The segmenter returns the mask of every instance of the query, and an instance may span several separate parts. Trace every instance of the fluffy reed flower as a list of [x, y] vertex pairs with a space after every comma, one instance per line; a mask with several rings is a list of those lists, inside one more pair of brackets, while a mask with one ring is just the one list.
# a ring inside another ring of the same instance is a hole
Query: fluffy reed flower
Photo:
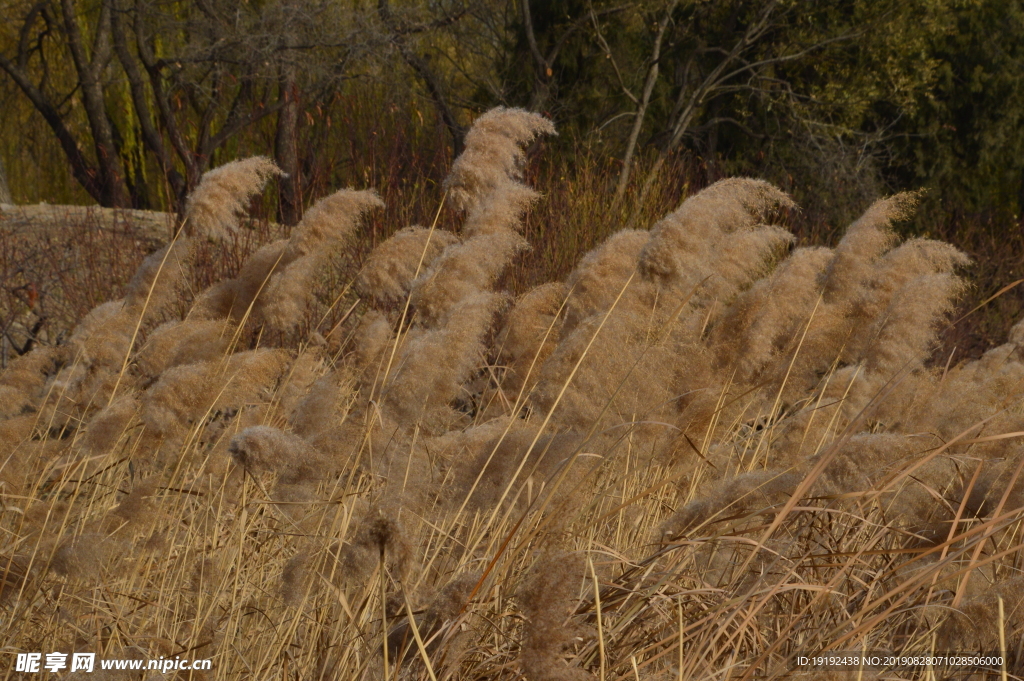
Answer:
[[789, 198], [774, 186], [758, 180], [738, 179], [721, 181], [690, 198], [648, 232], [621, 231], [584, 257], [567, 280], [570, 295], [558, 345], [543, 366], [534, 402], [545, 413], [558, 403], [561, 423], [586, 430], [600, 417], [602, 426], [610, 427], [635, 421], [671, 419], [675, 407], [687, 408], [685, 430], [698, 430], [714, 409], [710, 379], [714, 357], [701, 337], [709, 325], [714, 329], [722, 307], [731, 304], [739, 292], [765, 274], [769, 262], [793, 239], [784, 229], [759, 224], [773, 208], [793, 206]]
[[92, 455], [107, 454], [128, 431], [133, 422], [137, 423], [140, 406], [136, 396], [132, 394], [126, 394], [117, 398], [94, 415], [87, 424], [79, 440], [82, 451]]
[[[660, 410], [674, 410], [673, 390], [674, 366], [682, 363], [678, 349], [656, 339], [661, 329], [650, 323], [650, 315], [624, 308], [606, 319], [604, 315], [594, 315], [568, 333], [552, 352], [541, 369], [531, 401], [536, 411], [547, 413], [557, 406], [558, 421], [563, 425], [585, 431], [600, 419], [608, 427], [654, 418]], [[686, 375], [691, 380], [697, 377], [692, 370]], [[689, 365], [696, 356], [686, 358]]]
[[[300, 322], [309, 300], [312, 276], [358, 227], [360, 219], [371, 208], [382, 207], [383, 203], [375, 192], [344, 189], [322, 199], [306, 212], [300, 224], [294, 229], [277, 262], [266, 273], [244, 272], [253, 279], [242, 285], [248, 290], [263, 288], [253, 303], [253, 319], [266, 323], [276, 331], [288, 331]], [[258, 283], [252, 274], [263, 274]]]
[[[773, 364], [786, 359], [786, 353], [794, 351], [800, 340], [803, 327], [811, 322], [819, 296], [818, 280], [833, 255], [828, 248], [798, 248], [767, 277], [758, 281], [738, 296], [713, 331], [715, 336], [713, 345], [718, 355], [717, 362], [720, 367], [735, 366], [738, 371], [737, 379], [741, 382], [754, 381]], [[806, 388], [802, 376], [797, 378], [799, 391]]]
[[50, 556], [48, 564], [49, 568], [58, 574], [78, 581], [92, 581], [100, 579], [105, 571], [123, 548], [120, 543], [101, 533], [88, 533], [84, 534], [68, 536], [57, 543]]
[[384, 388], [385, 399], [391, 413], [402, 423], [415, 423], [423, 420], [432, 412], [438, 413], [438, 407], [447, 405], [457, 397], [463, 384], [480, 363], [484, 350], [483, 337], [491, 325], [500, 297], [494, 293], [480, 292], [462, 298], [458, 305], [450, 310], [437, 328], [415, 330], [410, 333], [399, 358], [397, 367]]
[[[950, 274], [957, 268], [965, 267], [971, 263], [970, 258], [950, 244], [928, 239], [913, 238], [893, 248], [882, 256], [877, 262], [877, 273], [870, 286], [877, 291], [891, 295], [916, 277], [931, 274]], [[883, 296], [884, 301], [889, 296]]]
[[[239, 604], [275, 616], [261, 584], [281, 567], [281, 595], [289, 606], [300, 606], [325, 580], [357, 587], [384, 565], [388, 623], [417, 585], [413, 616], [438, 677], [459, 676], [460, 645], [480, 649], [495, 630], [464, 608], [481, 575], [468, 572], [429, 594], [453, 570], [484, 566], [512, 526], [543, 552], [517, 592], [524, 621], [522, 642], [501, 643], [494, 658], [509, 661], [519, 647], [522, 673], [528, 679], [584, 678], [587, 673], [565, 662], [577, 631], [570, 623], [583, 579], [583, 557], [550, 549], [563, 529], [569, 541], [614, 538], [604, 561], [621, 551], [634, 566], [605, 572], [617, 588], [602, 591], [607, 672], [630, 675], [629, 646], [641, 640], [651, 654], [637, 671], [671, 678], [678, 604], [693, 621], [748, 608], [755, 630], [776, 615], [795, 617], [787, 588], [830, 566], [805, 561], [812, 543], [844, 563], [850, 575], [811, 595], [840, 626], [865, 574], [899, 575], [906, 545], [944, 539], [962, 501], [961, 533], [1005, 499], [1004, 512], [1024, 504], [1024, 480], [1014, 477], [1023, 452], [1015, 433], [1024, 431], [1024, 322], [980, 359], [934, 369], [928, 361], [938, 327], [962, 285], [955, 274], [967, 259], [952, 247], [921, 239], [898, 245], [890, 224], [910, 208], [906, 196], [874, 204], [834, 249], [787, 249], [792, 236], [766, 222], [771, 208], [789, 205], [784, 193], [756, 180], [728, 180], [692, 197], [650, 231], [620, 231], [583, 258], [564, 283], [547, 283], [520, 296], [497, 334], [492, 326], [507, 298], [493, 288], [512, 257], [526, 246], [516, 228], [536, 193], [521, 183], [522, 144], [551, 126], [532, 114], [505, 111], [482, 116], [449, 180], [451, 197], [467, 213], [461, 236], [415, 228], [400, 231], [372, 254], [356, 285], [371, 307], [334, 358], [321, 350], [265, 349], [226, 354], [242, 319], [287, 331], [302, 317], [311, 278], [354, 229], [359, 212], [375, 205], [372, 193], [341, 192], [313, 209], [292, 237], [263, 246], [237, 275], [205, 292], [187, 319], [153, 327], [179, 301], [181, 274], [190, 268], [189, 238], [147, 261], [124, 299], [95, 309], [59, 352], [29, 354], [0, 379], [0, 449], [0, 501], [9, 554], [20, 552], [6, 574], [0, 557], [0, 598], [24, 582], [23, 547], [39, 546], [36, 564], [73, 580], [47, 591], [62, 617], [78, 617], [73, 581], [106, 579], [146, 590], [163, 578], [159, 569], [113, 571], [116, 560], [145, 544], [140, 520], [171, 520], [189, 531], [166, 533], [178, 570], [199, 593], [216, 591], [216, 548], [235, 525], [244, 471], [277, 476], [274, 498], [313, 501], [245, 515], [237, 537]], [[994, 586], [968, 593], [959, 614], [927, 624], [951, 645], [993, 646], [993, 594], [1004, 597], [1010, 637], [1022, 626], [1012, 558], [977, 568]], [[824, 455], [832, 458], [780, 534], [756, 550], [736, 545], [757, 512], [775, 513]], [[217, 626], [151, 614], [183, 612], [172, 607], [138, 611], [166, 639], [206, 640]], [[562, 472], [566, 481], [546, 516], [510, 514], [523, 525], [482, 525], [496, 505], [544, 501]], [[405, 675], [419, 674], [407, 618], [379, 640]], [[232, 204], [193, 238], [223, 236], [244, 205], [246, 192], [236, 189]], [[318, 596], [315, 609], [296, 622], [311, 641], [335, 623]], [[532, 549], [513, 540], [492, 574], [506, 573]], [[508, 365], [505, 389], [526, 388], [530, 407], [514, 412], [495, 364]], [[504, 584], [494, 584], [480, 598], [510, 616]], [[657, 543], [684, 535], [700, 544], [643, 548], [652, 530]], [[407, 294], [414, 303], [402, 329], [393, 315]], [[576, 648], [596, 664], [596, 642], [584, 638]], [[344, 487], [316, 486], [344, 466]], [[1013, 540], [1014, 525], [991, 538], [997, 548]], [[870, 538], [880, 550], [859, 554], [858, 535]], [[349, 516], [359, 519], [345, 542], [336, 541]], [[53, 501], [25, 507], [24, 497], [42, 492]], [[103, 501], [130, 490], [117, 507], [103, 514]], [[392, 505], [364, 512], [369, 494]], [[943, 582], [927, 597], [946, 608]], [[883, 491], [880, 485], [915, 465], [914, 471]], [[371, 602], [344, 594], [343, 605], [364, 607]], [[949, 450], [921, 465], [919, 459], [941, 445]], [[725, 519], [742, 527], [715, 539]], [[213, 174], [205, 201], [224, 189]], [[123, 381], [109, 406], [111, 377]], [[724, 590], [728, 602], [691, 580]], [[817, 625], [801, 632], [820, 644]], [[133, 373], [118, 375], [126, 356]], [[344, 675], [324, 665], [317, 674]]]
[[0, 469], [0, 496], [13, 493], [22, 488], [27, 473], [35, 468], [33, 460], [29, 455], [34, 449], [31, 438], [36, 425], [36, 415], [27, 415], [4, 419], [0, 419]]
[[382, 368], [379, 366], [382, 355], [391, 346], [394, 339], [394, 334], [391, 321], [381, 312], [371, 309], [366, 312], [360, 320], [354, 335], [354, 344], [355, 348], [353, 366], [356, 371], [375, 377]]
[[698, 523], [710, 521], [724, 514], [737, 515], [758, 507], [768, 507], [785, 499], [801, 480], [801, 475], [795, 471], [761, 470], [742, 474], [721, 481], [707, 494], [679, 509], [662, 523], [658, 530], [659, 538], [667, 541], [678, 537]]
[[458, 617], [468, 606], [470, 597], [482, 578], [482, 573], [473, 571], [458, 575], [449, 581], [435, 596], [427, 608], [426, 615], [427, 630], [428, 636], [445, 623]]
[[915, 367], [925, 360], [934, 346], [936, 326], [952, 309], [955, 300], [964, 288], [959, 278], [949, 274], [932, 274], [916, 278], [899, 289], [885, 310], [870, 327], [868, 346], [863, 350], [868, 371], [892, 373], [906, 367]]
[[136, 370], [147, 385], [157, 379], [164, 371], [175, 366], [219, 359], [224, 356], [231, 340], [232, 330], [221, 320], [188, 319], [183, 321], [170, 321], [158, 327], [150, 334], [134, 359]]
[[0, 605], [5, 605], [23, 592], [33, 572], [30, 565], [31, 561], [27, 556], [12, 554], [10, 555], [0, 555]]
[[[471, 509], [490, 509], [497, 505], [508, 488], [508, 499], [518, 498], [523, 489], [531, 488], [535, 497], [545, 493], [564, 466], [569, 465], [579, 443], [579, 437], [571, 433], [552, 435], [542, 434], [533, 445], [537, 433], [535, 429], [516, 429], [500, 433], [480, 446], [472, 447], [475, 455], [460, 462], [456, 477], [457, 494], [453, 500], [458, 505], [468, 498], [467, 507]], [[520, 470], [517, 478], [512, 477]]]
[[278, 388], [278, 398], [280, 410], [288, 415], [288, 421], [294, 432], [304, 437], [321, 430], [343, 415], [342, 397], [350, 393], [350, 381], [346, 372], [332, 371], [325, 374], [325, 362], [318, 352], [307, 351], [300, 354], [293, 362], [288, 371], [287, 378]]
[[445, 182], [445, 187], [456, 206], [471, 212], [497, 191], [507, 188], [510, 183], [519, 179], [524, 158], [522, 147], [541, 134], [556, 134], [553, 124], [543, 116], [520, 109], [497, 107], [478, 117], [465, 137], [464, 151], [453, 164], [451, 171]]
[[[439, 634], [446, 624], [450, 624], [467, 608], [470, 597], [482, 576], [480, 572], [468, 572], [457, 576], [440, 589], [431, 601], [422, 616], [416, 617], [416, 626], [421, 639], [425, 642], [428, 655], [435, 660], [439, 659], [436, 655], [441, 643]], [[408, 656], [410, 651], [415, 645], [409, 621], [405, 620], [392, 629], [388, 634], [389, 658], [397, 662]], [[446, 668], [453, 669], [461, 660], [463, 650], [459, 640], [467, 637], [455, 635], [454, 640], [447, 645], [443, 659]]]
[[318, 253], [329, 253], [344, 245], [358, 227], [365, 213], [374, 208], [383, 208], [383, 202], [374, 190], [364, 190], [342, 189], [316, 202], [304, 215], [303, 219], [294, 229], [289, 239], [289, 250], [298, 256], [303, 256]]
[[438, 229], [432, 230], [418, 226], [411, 226], [398, 231], [375, 248], [368, 257], [356, 281], [356, 290], [361, 297], [371, 300], [378, 306], [395, 305], [405, 300], [412, 288], [412, 284], [420, 272], [425, 271], [444, 250], [459, 241], [458, 236], [448, 231]]
[[264, 323], [277, 332], [289, 331], [300, 322], [308, 303], [312, 277], [350, 236], [358, 226], [361, 218], [369, 209], [383, 205], [376, 192], [344, 189], [322, 199], [308, 210], [289, 238], [277, 240], [260, 248], [247, 259], [236, 278], [220, 282], [199, 295], [192, 314], [201, 319], [228, 319], [237, 322], [248, 317], [256, 323]]
[[727, 235], [721, 242], [715, 266], [716, 273], [698, 290], [699, 297], [722, 302], [730, 302], [739, 293], [763, 275], [772, 261], [795, 241], [795, 237], [788, 231], [780, 227], [769, 225], [762, 225], [747, 229], [741, 229]]
[[519, 235], [509, 230], [494, 234], [472, 237], [460, 243], [450, 246], [432, 263], [431, 267], [414, 282], [411, 295], [412, 303], [424, 322], [435, 326], [443, 323], [442, 319], [465, 299], [490, 289], [515, 255], [528, 249], [528, 243]]
[[536, 287], [519, 298], [509, 314], [498, 341], [501, 357], [508, 359], [508, 373], [501, 387], [508, 391], [520, 390], [528, 381], [535, 383], [545, 361], [557, 345], [560, 338], [560, 325], [556, 323], [559, 313], [563, 308], [568, 291], [567, 286], [561, 283], [552, 283]]
[[584, 571], [584, 562], [581, 554], [552, 552], [541, 556], [534, 565], [517, 591], [517, 598], [520, 609], [527, 618], [520, 654], [520, 661], [526, 678], [532, 681], [579, 681], [594, 678], [584, 670], [567, 666], [563, 658], [564, 648], [570, 642], [573, 631], [566, 623], [577, 600]]
[[142, 396], [142, 419], [151, 430], [158, 434], [169, 435], [205, 416], [209, 410], [237, 409], [252, 403], [270, 402], [273, 389], [289, 362], [288, 354], [282, 350], [264, 349], [235, 353], [224, 360], [201, 362], [169, 368]]
[[924, 448], [919, 439], [896, 433], [859, 433], [850, 437], [833, 459], [812, 491], [815, 495], [836, 494], [872, 489], [878, 477], [892, 465], [915, 451], [915, 448]]
[[110, 301], [91, 310], [76, 327], [68, 341], [67, 353], [85, 367], [120, 367], [128, 352], [135, 325], [135, 319], [122, 301]]
[[307, 551], [301, 551], [287, 561], [282, 572], [280, 592], [283, 600], [288, 607], [295, 607], [301, 603], [311, 586], [311, 577], [309, 567], [311, 557]]
[[142, 264], [129, 284], [125, 297], [125, 305], [137, 319], [143, 312], [147, 320], [158, 319], [176, 302], [193, 256], [196, 238], [224, 242], [237, 227], [238, 222], [252, 196], [259, 192], [270, 177], [281, 172], [276, 165], [266, 157], [254, 157], [225, 164], [204, 174], [199, 184], [188, 197], [183, 228], [184, 234], [149, 256]]
[[836, 248], [833, 258], [826, 273], [824, 291], [827, 301], [859, 294], [860, 288], [873, 276], [875, 260], [891, 247], [896, 238], [891, 228], [893, 223], [910, 215], [917, 203], [916, 194], [902, 193], [874, 202], [860, 218], [851, 225]]
[[149, 255], [138, 268], [127, 286], [123, 302], [127, 312], [133, 317], [133, 322], [137, 322], [141, 316], [146, 322], [163, 317], [177, 302], [180, 290], [188, 272], [189, 262], [193, 254], [193, 245], [190, 240], [179, 238]]
[[190, 315], [200, 319], [227, 319], [237, 323], [249, 314], [254, 301], [264, 287], [270, 275], [280, 264], [283, 259], [288, 243], [288, 239], [280, 239], [260, 247], [243, 263], [237, 277], [219, 282], [202, 292], [197, 298]]
[[449, 245], [412, 284], [411, 299], [419, 322], [410, 330], [396, 369], [383, 389], [389, 409], [401, 423], [425, 423], [433, 430], [481, 359], [484, 339], [502, 297], [489, 291], [512, 257], [527, 247], [525, 239], [514, 231], [523, 211], [537, 196], [518, 181], [521, 146], [541, 132], [553, 132], [552, 124], [539, 116], [519, 110], [496, 109], [480, 117], [467, 136], [466, 148], [456, 161], [446, 184], [457, 206], [468, 210], [464, 241]]
[[411, 568], [412, 550], [404, 528], [392, 511], [379, 506], [374, 506], [366, 514], [360, 522], [351, 541], [341, 546], [337, 552], [339, 562], [346, 572], [345, 576], [357, 579], [367, 576], [371, 571], [383, 562], [390, 576], [397, 581], [401, 581]]
[[[154, 320], [162, 318], [177, 301], [193, 251], [191, 236], [198, 235], [210, 238], [223, 238], [248, 200], [263, 184], [276, 168], [268, 159], [257, 158], [230, 163], [206, 174], [190, 198], [187, 210], [186, 236], [176, 240], [149, 256], [142, 264], [129, 284], [123, 299], [105, 303], [93, 309], [77, 326], [62, 353], [70, 367], [55, 378], [52, 385], [62, 404], [54, 408], [68, 418], [110, 400], [116, 386], [131, 384], [131, 379], [125, 380], [123, 368], [130, 355], [139, 330]], [[148, 367], [156, 372], [161, 367]]]
[[[637, 230], [622, 230], [615, 233], [583, 257], [566, 280], [570, 293], [566, 318], [567, 331], [584, 319], [608, 310], [635, 273], [641, 253], [650, 238], [649, 232]], [[626, 295], [633, 296], [636, 289], [626, 288]]]
[[661, 220], [652, 228], [650, 241], [645, 245], [640, 256], [640, 270], [644, 275], [681, 288], [689, 288], [715, 273], [712, 268], [719, 259], [715, 249], [727, 234], [751, 228], [766, 218], [769, 212], [778, 207], [793, 207], [793, 202], [785, 193], [765, 181], [743, 178], [732, 178], [719, 181], [683, 202], [677, 210]]
[[467, 237], [498, 234], [508, 231], [517, 231], [521, 229], [523, 216], [540, 195], [531, 188], [517, 182], [510, 182], [505, 186], [481, 198], [467, 213], [462, 232]]
[[249, 201], [265, 184], [268, 179], [282, 172], [269, 158], [258, 156], [227, 163], [205, 173], [197, 187], [189, 197], [186, 205], [184, 230], [186, 235], [220, 241], [227, 239], [236, 227], [239, 215], [243, 214]]
[[0, 406], [0, 419], [7, 419], [31, 410], [34, 402], [33, 395], [26, 391], [22, 391], [11, 385], [6, 385], [0, 384]]
[[1003, 598], [1003, 610], [1006, 615], [1003, 625], [1007, 644], [1019, 639], [1011, 636], [1024, 622], [1024, 576], [1016, 576], [991, 586], [978, 595], [965, 601], [959, 609], [951, 613], [938, 630], [938, 643], [943, 649], [992, 654], [999, 652], [999, 636], [998, 599]]
[[216, 367], [215, 363], [205, 362], [174, 367], [164, 372], [159, 379], [142, 397], [142, 418], [148, 429], [159, 434], [170, 434], [181, 427], [201, 416], [210, 403]]
[[254, 426], [244, 430], [233, 438], [229, 446], [229, 451], [236, 462], [247, 470], [257, 474], [262, 471], [277, 472], [280, 481], [286, 484], [294, 484], [322, 479], [327, 471], [326, 463], [317, 451], [307, 442], [299, 436], [267, 426]]
[[137, 524], [151, 515], [155, 509], [151, 500], [157, 493], [159, 487], [158, 480], [153, 478], [139, 482], [135, 486], [110, 513], [110, 516], [126, 522]]
[[0, 419], [10, 418], [34, 408], [38, 403], [47, 380], [57, 369], [59, 354], [56, 348], [38, 347], [29, 352], [12, 360], [5, 371], [0, 376]]

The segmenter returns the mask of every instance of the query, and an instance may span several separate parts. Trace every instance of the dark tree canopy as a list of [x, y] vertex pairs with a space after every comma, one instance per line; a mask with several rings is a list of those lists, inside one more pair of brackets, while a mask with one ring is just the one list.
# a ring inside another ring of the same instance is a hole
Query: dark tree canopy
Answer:
[[[219, 0], [9, 0], [6, 25], [0, 29], [0, 96], [21, 118], [45, 125], [76, 182], [92, 200], [107, 206], [177, 206], [219, 154], [271, 153], [287, 174], [277, 188], [279, 218], [290, 223], [298, 219], [307, 185], [327, 167], [325, 139], [365, 134], [353, 129], [352, 106], [400, 107], [444, 131], [434, 140], [457, 154], [467, 126], [479, 112], [497, 104], [539, 110], [555, 120], [562, 132], [554, 147], [570, 153], [582, 145], [616, 164], [608, 179], [615, 203], [628, 191], [644, 198], [666, 162], [681, 158], [698, 159], [709, 181], [729, 173], [762, 174], [807, 197], [811, 209], [825, 187], [839, 185], [854, 204], [893, 189], [934, 187], [963, 210], [1019, 213], [1024, 197], [1024, 12], [1019, 1], [883, 0], [823, 3], [806, 0], [726, 0], [722, 2], [613, 0], [458, 0], [338, 2], [323, 0], [270, 0], [242, 3]], [[9, 169], [29, 162], [11, 151], [17, 131], [6, 129]]]

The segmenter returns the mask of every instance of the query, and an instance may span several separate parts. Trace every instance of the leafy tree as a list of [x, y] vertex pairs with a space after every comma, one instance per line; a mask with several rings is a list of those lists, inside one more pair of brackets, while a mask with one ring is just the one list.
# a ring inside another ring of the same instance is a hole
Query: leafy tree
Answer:
[[641, 153], [652, 156], [653, 164], [640, 183], [641, 202], [668, 156], [684, 149], [701, 156], [717, 171], [768, 171], [772, 163], [792, 165], [795, 158], [816, 178], [825, 165], [861, 184], [864, 193], [878, 192], [877, 177], [895, 151], [898, 123], [913, 116], [936, 81], [940, 60], [928, 51], [933, 42], [950, 32], [950, 0], [812, 2], [807, 0], [616, 2], [612, 0], [561, 0], [549, 3], [521, 0], [515, 41], [496, 68], [508, 74], [507, 99], [517, 104], [541, 105], [577, 135], [600, 135], [608, 152], [623, 159], [615, 191], [619, 199], [630, 185], [634, 162]]
[[1024, 35], [1024, 5], [1018, 0], [974, 0], [953, 5], [950, 15], [950, 29], [934, 36], [927, 48], [936, 63], [934, 87], [918, 95], [917, 109], [899, 123], [900, 141], [889, 170], [893, 185], [926, 184], [938, 190], [947, 211], [998, 212], [1020, 215], [1024, 208]]

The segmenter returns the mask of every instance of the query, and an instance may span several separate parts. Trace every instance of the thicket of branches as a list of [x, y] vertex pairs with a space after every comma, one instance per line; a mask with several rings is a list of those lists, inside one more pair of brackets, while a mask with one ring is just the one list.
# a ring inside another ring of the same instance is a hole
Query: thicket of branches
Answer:
[[[561, 127], [565, 164], [581, 143], [617, 164], [607, 170], [610, 200], [617, 205], [627, 191], [647, 197], [664, 163], [683, 157], [698, 159], [702, 185], [735, 171], [768, 176], [835, 221], [850, 218], [881, 192], [934, 184], [955, 208], [1019, 214], [1024, 166], [1020, 129], [1024, 92], [1020, 84], [1022, 11], [1018, 2], [932, 0], [828, 3], [771, 0], [718, 2], [578, 0], [535, 2], [516, 0], [337, 3], [297, 0], [255, 3], [130, 0], [7, 0], [0, 35], [0, 83], [6, 123], [1, 134], [16, 197], [58, 200], [89, 197], [102, 205], [183, 207], [183, 199], [217, 158], [269, 148], [286, 175], [278, 183], [279, 218], [292, 224], [301, 217], [302, 198], [344, 183], [351, 166], [337, 167], [324, 138], [342, 138], [360, 146], [370, 134], [393, 134], [370, 119], [352, 118], [352, 108], [399, 107], [416, 126], [422, 116], [439, 126], [448, 159], [458, 155], [469, 120], [496, 103], [543, 112]], [[838, 207], [816, 198], [839, 185], [846, 199]]]

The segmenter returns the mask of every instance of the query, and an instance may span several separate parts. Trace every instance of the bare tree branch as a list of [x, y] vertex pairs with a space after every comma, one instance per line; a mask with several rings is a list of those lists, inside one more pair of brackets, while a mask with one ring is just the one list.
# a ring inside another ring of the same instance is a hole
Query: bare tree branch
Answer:
[[76, 180], [95, 201], [101, 202], [104, 196], [96, 168], [84, 156], [78, 141], [69, 130], [55, 107], [39, 88], [34, 85], [25, 71], [14, 64], [5, 57], [0, 54], [0, 68], [7, 73], [43, 117], [55, 135], [71, 166], [72, 173]]
[[758, 91], [758, 87], [750, 83], [736, 84], [735, 80], [742, 75], [753, 74], [764, 67], [796, 60], [832, 44], [852, 39], [862, 32], [851, 32], [820, 41], [794, 52], [748, 62], [744, 56], [770, 32], [776, 21], [776, 14], [779, 4], [777, 0], [771, 0], [763, 6], [755, 19], [729, 50], [719, 47], [706, 48], [705, 53], [719, 52], [723, 55], [715, 65], [692, 90], [684, 85], [680, 90], [668, 125], [669, 141], [661, 149], [641, 188], [637, 205], [642, 205], [648, 196], [659, 173], [668, 157], [678, 146], [688, 131], [707, 100], [729, 92], [742, 91]]
[[588, 23], [594, 21], [596, 26], [597, 17], [618, 13], [626, 9], [625, 5], [602, 10], [595, 13], [591, 5], [588, 14], [578, 18], [566, 28], [547, 54], [542, 54], [534, 30], [529, 0], [518, 0], [521, 11], [521, 16], [529, 48], [535, 62], [534, 83], [529, 109], [536, 111], [544, 107], [550, 97], [554, 75], [553, 66], [562, 48], [570, 37]]
[[73, 0], [61, 0], [64, 31], [69, 49], [72, 55], [82, 93], [82, 100], [92, 134], [101, 186], [101, 204], [107, 206], [127, 206], [131, 204], [125, 182], [125, 176], [115, 138], [116, 134], [114, 126], [107, 113], [104, 89], [101, 76], [110, 59], [111, 47], [112, 0], [103, 0], [97, 21], [91, 56], [87, 54], [77, 15], [78, 9]]
[[397, 47], [404, 60], [416, 73], [426, 88], [452, 138], [454, 156], [458, 157], [462, 153], [465, 128], [459, 122], [447, 99], [446, 91], [436, 74], [422, 57], [413, 50], [406, 40], [406, 33], [391, 11], [389, 0], [378, 0], [378, 14], [390, 33], [391, 42]]
[[662, 46], [666, 30], [671, 22], [673, 13], [678, 4], [678, 0], [671, 0], [658, 27], [650, 59], [650, 63], [640, 101], [633, 121], [633, 125], [627, 143], [623, 159], [623, 164], [617, 184], [613, 206], [617, 205], [624, 195], [629, 180], [632, 163], [637, 143], [644, 121], [654, 87], [658, 77]]
[[112, 26], [114, 48], [128, 81], [133, 104], [140, 126], [144, 143], [156, 157], [162, 173], [167, 179], [174, 195], [175, 210], [183, 208], [183, 202], [188, 189], [187, 183], [174, 166], [173, 159], [166, 146], [156, 124], [148, 102], [145, 80], [137, 62], [128, 45], [124, 11], [117, 11]]
[[592, 3], [588, 0], [588, 15], [591, 21], [598, 42], [612, 66], [621, 89], [626, 96], [635, 104], [639, 104], [639, 100], [627, 86], [621, 72], [618, 62], [605, 38], [598, 21], [598, 17], [594, 10]]

